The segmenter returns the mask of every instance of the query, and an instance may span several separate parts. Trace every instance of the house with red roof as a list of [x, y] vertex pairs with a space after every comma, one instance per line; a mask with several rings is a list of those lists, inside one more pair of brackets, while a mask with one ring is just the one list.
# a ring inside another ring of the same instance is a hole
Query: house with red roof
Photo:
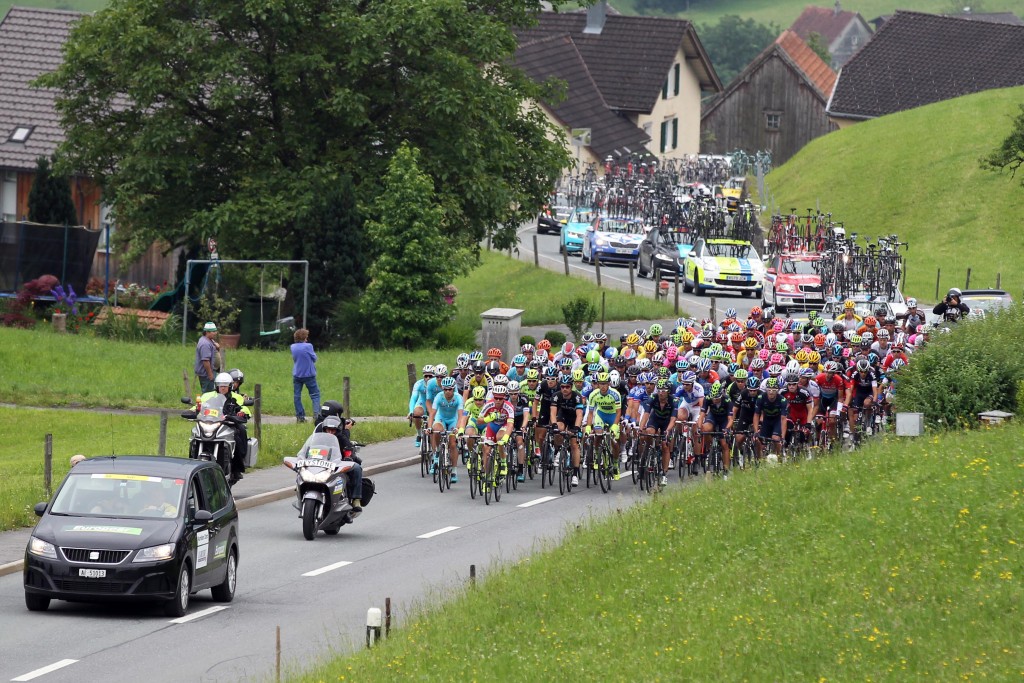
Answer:
[[836, 73], [792, 30], [787, 29], [728, 85], [722, 94], [707, 105], [702, 115], [702, 153], [723, 154], [736, 149], [771, 151], [773, 166], [781, 165], [811, 140], [836, 129], [826, 115], [826, 105], [836, 80]]
[[795, 33], [805, 42], [809, 42], [813, 34], [817, 34], [828, 48], [831, 59], [831, 69], [838, 70], [871, 38], [872, 31], [870, 26], [859, 13], [841, 9], [841, 3], [837, 0], [832, 8], [807, 6], [789, 29]]

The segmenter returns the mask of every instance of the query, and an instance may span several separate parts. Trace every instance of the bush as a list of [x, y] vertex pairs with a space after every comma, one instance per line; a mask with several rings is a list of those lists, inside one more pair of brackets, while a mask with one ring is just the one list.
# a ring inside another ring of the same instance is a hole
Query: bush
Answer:
[[527, 344], [535, 345], [536, 343], [535, 338], [529, 335], [524, 335], [519, 339], [520, 346]]
[[477, 343], [476, 340], [477, 331], [473, 328], [455, 323], [448, 323], [438, 329], [435, 333], [436, 347], [439, 349], [458, 349], [463, 351], [467, 351], [476, 348]]
[[933, 333], [928, 345], [914, 354], [909, 365], [900, 375], [897, 402], [898, 410], [924, 413], [926, 421], [932, 427], [957, 428], [977, 426], [977, 413], [995, 409], [1020, 412], [1024, 374], [1024, 339], [1020, 339], [1019, 330], [1024, 323], [1024, 307], [1018, 304], [1008, 311], [955, 325], [951, 333]]
[[580, 342], [581, 338], [592, 326], [597, 316], [597, 309], [587, 298], [580, 296], [571, 300], [562, 306], [562, 311], [567, 325], [576, 343]]
[[559, 331], [555, 330], [550, 330], [545, 333], [544, 339], [547, 339], [551, 343], [553, 348], [560, 346], [566, 341], [566, 335]]

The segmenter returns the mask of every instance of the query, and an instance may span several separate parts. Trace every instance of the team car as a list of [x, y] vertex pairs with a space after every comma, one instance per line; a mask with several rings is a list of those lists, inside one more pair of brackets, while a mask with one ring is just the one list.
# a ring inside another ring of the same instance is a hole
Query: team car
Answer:
[[552, 233], [558, 234], [568, 219], [572, 209], [566, 204], [559, 203], [555, 204], [546, 205], [538, 216], [537, 229], [537, 234]]
[[583, 261], [592, 263], [596, 260], [602, 262], [637, 263], [640, 242], [644, 239], [646, 232], [643, 222], [638, 219], [599, 217], [594, 218], [584, 237], [581, 257]]
[[559, 249], [559, 253], [581, 254], [585, 233], [597, 214], [592, 208], [578, 208], [573, 209], [566, 222], [561, 228]]
[[192, 593], [211, 588], [214, 600], [227, 603], [234, 598], [239, 554], [238, 511], [223, 473], [216, 463], [201, 460], [151, 456], [109, 456], [84, 460], [72, 468], [50, 502], [38, 503], [33, 510], [40, 518], [31, 535], [25, 554], [23, 577], [26, 606], [31, 611], [45, 611], [53, 599], [83, 602], [112, 601], [162, 601], [167, 615], [181, 617], [186, 613]]
[[762, 296], [765, 270], [760, 258], [753, 246], [747, 241], [727, 239], [709, 239], [699, 238], [696, 242], [684, 261], [684, 292], [696, 291], [697, 295], [703, 295], [709, 290], [740, 292], [745, 296]]
[[796, 310], [802, 311], [819, 310], [824, 307], [825, 301], [821, 279], [817, 268], [822, 255], [814, 253], [784, 253], [774, 256], [768, 263], [764, 280], [763, 295], [763, 306], [774, 306], [776, 312], [780, 314]]
[[681, 265], [687, 256], [693, 248], [693, 235], [687, 232], [662, 229], [652, 229], [647, 234], [640, 246], [637, 268], [638, 274], [642, 277], [653, 275], [655, 268], [670, 272], [681, 272]]

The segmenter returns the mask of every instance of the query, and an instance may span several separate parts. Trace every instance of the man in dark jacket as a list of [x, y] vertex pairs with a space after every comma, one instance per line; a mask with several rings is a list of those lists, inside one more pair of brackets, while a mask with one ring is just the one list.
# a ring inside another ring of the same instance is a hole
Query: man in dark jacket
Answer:
[[955, 321], [967, 315], [970, 311], [969, 305], [961, 302], [962, 293], [960, 289], [956, 288], [951, 288], [942, 302], [936, 305], [933, 309], [933, 313], [942, 316], [944, 320], [951, 321]]

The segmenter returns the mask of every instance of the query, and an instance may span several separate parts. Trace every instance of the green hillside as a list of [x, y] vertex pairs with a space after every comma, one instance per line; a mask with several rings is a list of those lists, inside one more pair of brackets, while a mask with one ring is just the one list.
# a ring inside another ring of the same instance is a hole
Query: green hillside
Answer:
[[298, 681], [471, 681], [811, 681], [1012, 680], [1023, 672], [1024, 538], [1024, 428], [1020, 425], [905, 441], [880, 440], [856, 453], [737, 475], [730, 480], [672, 488], [650, 502], [568, 532], [558, 547], [510, 564], [468, 591], [446, 589], [440, 604], [429, 593], [427, 615], [398, 615], [398, 629], [381, 647], [316, 667]]
[[32, 7], [56, 9], [81, 11], [86, 12], [96, 11], [109, 3], [105, 0], [0, 0], [0, 18], [6, 15], [9, 10], [12, 6], [25, 7]]
[[976, 94], [860, 123], [812, 141], [794, 157], [766, 177], [767, 188], [776, 206], [786, 213], [793, 206], [800, 211], [817, 206], [845, 223], [847, 230], [869, 235], [896, 233], [909, 243], [906, 293], [930, 301], [935, 298], [936, 268], [942, 269], [941, 287], [964, 286], [967, 267], [972, 268], [971, 287], [994, 287], [999, 272], [1003, 288], [1019, 299], [1024, 291], [1024, 238], [1020, 229], [1024, 198], [1020, 174], [1015, 178], [980, 169], [978, 159], [1001, 143], [1008, 133], [1019, 103], [1024, 102], [1024, 86]]

